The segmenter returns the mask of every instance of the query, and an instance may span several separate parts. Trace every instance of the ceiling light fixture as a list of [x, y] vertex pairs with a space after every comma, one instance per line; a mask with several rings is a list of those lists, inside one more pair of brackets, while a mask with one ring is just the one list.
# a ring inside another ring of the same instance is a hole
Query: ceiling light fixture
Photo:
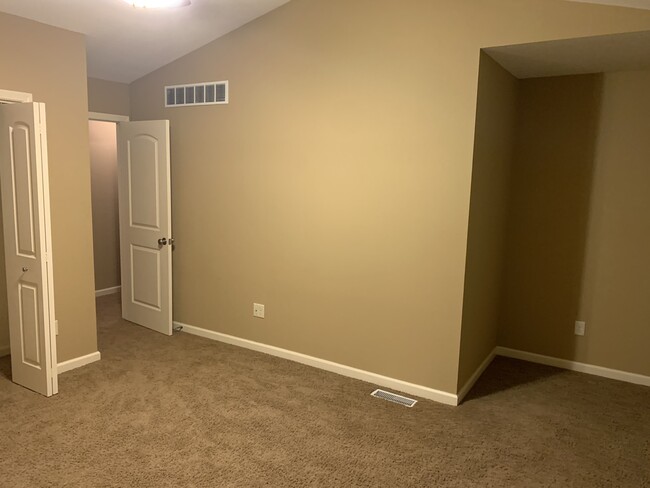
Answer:
[[191, 0], [123, 0], [134, 7], [143, 8], [169, 8], [182, 7], [187, 6], [191, 4]]

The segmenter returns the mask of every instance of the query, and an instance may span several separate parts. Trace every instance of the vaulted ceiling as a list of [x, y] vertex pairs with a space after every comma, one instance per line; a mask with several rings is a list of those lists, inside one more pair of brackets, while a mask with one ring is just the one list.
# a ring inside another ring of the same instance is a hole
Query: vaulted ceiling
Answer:
[[190, 6], [171, 9], [141, 9], [132, 7], [122, 0], [0, 0], [0, 11], [16, 15], [84, 34], [87, 38], [88, 74], [92, 77], [128, 83], [184, 55], [288, 2], [290, 0], [192, 0]]
[[[88, 75], [92, 77], [129, 83], [290, 1], [288, 0], [191, 0], [191, 6], [172, 9], [140, 9], [129, 6], [124, 0], [0, 0], [0, 11], [81, 33], [87, 35]], [[567, 0], [578, 2], [604, 4], [626, 7], [650, 9], [650, 0]]]

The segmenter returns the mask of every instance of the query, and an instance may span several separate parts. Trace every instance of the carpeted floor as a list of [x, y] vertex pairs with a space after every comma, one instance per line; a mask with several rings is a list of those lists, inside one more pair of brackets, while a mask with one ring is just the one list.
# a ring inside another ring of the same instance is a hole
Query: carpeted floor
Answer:
[[121, 320], [117, 295], [98, 299], [100, 362], [60, 375], [60, 394], [48, 400], [9, 382], [9, 357], [0, 359], [0, 486], [5, 487], [335, 487], [476, 487], [650, 487], [650, 388], [642, 387], [497, 357], [463, 405], [453, 408], [422, 400], [412, 409], [371, 398], [372, 385], [283, 360], [181, 333], [169, 338]]

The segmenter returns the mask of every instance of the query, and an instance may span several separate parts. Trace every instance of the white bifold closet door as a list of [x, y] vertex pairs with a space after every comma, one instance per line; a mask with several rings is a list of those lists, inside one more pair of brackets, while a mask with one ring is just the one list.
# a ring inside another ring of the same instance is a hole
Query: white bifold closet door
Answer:
[[0, 174], [8, 305], [11, 349], [12, 381], [48, 397], [58, 392], [51, 233], [45, 104], [40, 103], [0, 104]]

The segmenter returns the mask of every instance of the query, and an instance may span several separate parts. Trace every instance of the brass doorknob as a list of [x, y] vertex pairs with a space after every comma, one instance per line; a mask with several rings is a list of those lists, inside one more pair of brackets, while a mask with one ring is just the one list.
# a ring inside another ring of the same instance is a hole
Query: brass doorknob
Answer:
[[163, 237], [163, 238], [158, 239], [158, 245], [162, 247], [163, 246], [167, 244], [167, 239]]
[[29, 268], [27, 267], [22, 267], [22, 271], [25, 272], [29, 271]]

